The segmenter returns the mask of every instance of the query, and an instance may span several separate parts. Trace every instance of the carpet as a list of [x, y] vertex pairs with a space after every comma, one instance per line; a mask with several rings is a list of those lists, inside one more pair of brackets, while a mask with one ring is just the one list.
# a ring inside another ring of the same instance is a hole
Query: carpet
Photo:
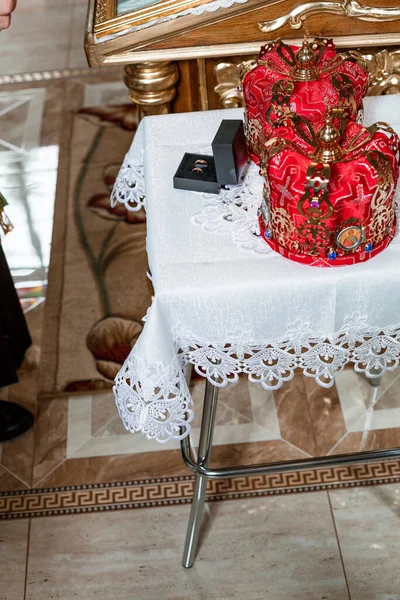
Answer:
[[145, 246], [145, 212], [129, 213], [122, 205], [111, 209], [109, 196], [121, 163], [132, 141], [138, 122], [136, 107], [132, 103], [81, 109], [68, 115], [63, 142], [60, 149], [59, 176], [57, 188], [42, 354], [40, 396], [52, 396], [62, 393], [89, 393], [110, 388], [117, 372], [142, 330], [142, 318], [151, 302], [151, 285], [146, 275], [147, 261]]

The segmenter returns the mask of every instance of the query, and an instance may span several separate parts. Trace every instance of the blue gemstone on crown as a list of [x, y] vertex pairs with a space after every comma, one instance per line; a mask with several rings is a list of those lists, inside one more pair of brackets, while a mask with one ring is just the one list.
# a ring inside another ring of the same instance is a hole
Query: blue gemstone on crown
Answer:
[[365, 251], [369, 253], [370, 252], [371, 252], [373, 248], [373, 244], [371, 243], [367, 243], [365, 246]]
[[266, 230], [265, 232], [265, 236], [267, 239], [271, 239], [271, 232], [270, 230]]
[[337, 257], [337, 253], [334, 251], [330, 251], [328, 255], [328, 259], [331, 260], [335, 260]]

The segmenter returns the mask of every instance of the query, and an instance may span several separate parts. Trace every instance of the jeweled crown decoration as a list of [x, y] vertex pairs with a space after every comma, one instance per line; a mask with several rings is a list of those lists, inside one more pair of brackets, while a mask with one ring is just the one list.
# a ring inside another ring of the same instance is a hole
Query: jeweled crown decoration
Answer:
[[265, 181], [262, 203], [259, 212], [260, 231], [264, 239], [273, 249], [291, 260], [317, 266], [340, 266], [365, 261], [386, 248], [394, 236], [396, 227], [395, 192], [399, 174], [399, 137], [387, 123], [379, 123], [367, 128], [358, 123], [363, 98], [367, 90], [368, 76], [359, 63], [356, 53], [337, 54], [332, 41], [316, 39], [312, 42], [304, 41], [301, 48], [295, 48], [278, 41], [261, 50], [258, 65], [244, 75], [243, 88], [246, 104], [246, 122], [248, 150], [254, 161], [260, 165]]
[[245, 63], [242, 72], [242, 83], [245, 102], [245, 125], [247, 142], [249, 153], [253, 160], [258, 163], [264, 142], [272, 135], [274, 127], [294, 121], [302, 120], [317, 131], [323, 126], [327, 111], [326, 104], [343, 109], [347, 117], [354, 120], [361, 115], [362, 101], [368, 89], [368, 76], [362, 55], [354, 51], [338, 54], [332, 40], [315, 38], [311, 43], [305, 39], [301, 48], [290, 46], [279, 40], [261, 48], [257, 63]]

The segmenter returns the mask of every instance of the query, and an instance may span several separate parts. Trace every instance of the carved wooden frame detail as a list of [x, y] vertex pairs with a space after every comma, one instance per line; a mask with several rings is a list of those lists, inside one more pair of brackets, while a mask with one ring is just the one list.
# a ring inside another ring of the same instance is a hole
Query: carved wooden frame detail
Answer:
[[392, 21], [400, 19], [400, 6], [390, 7], [361, 6], [356, 0], [341, 0], [339, 1], [314, 1], [298, 5], [286, 14], [276, 19], [259, 23], [260, 30], [264, 32], [270, 32], [275, 31], [288, 24], [294, 29], [300, 29], [304, 21], [310, 16], [324, 12], [337, 14], [358, 19], [363, 21], [384, 22]]

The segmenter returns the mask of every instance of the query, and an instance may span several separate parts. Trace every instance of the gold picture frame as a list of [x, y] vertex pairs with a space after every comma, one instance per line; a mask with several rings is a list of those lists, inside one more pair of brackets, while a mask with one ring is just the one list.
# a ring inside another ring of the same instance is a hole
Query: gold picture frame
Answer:
[[94, 24], [94, 33], [100, 39], [106, 36], [144, 25], [152, 21], [157, 21], [164, 18], [199, 6], [210, 2], [210, 0], [161, 0], [146, 7], [139, 8], [139, 9], [121, 14], [118, 14], [118, 0], [96, 0]]

